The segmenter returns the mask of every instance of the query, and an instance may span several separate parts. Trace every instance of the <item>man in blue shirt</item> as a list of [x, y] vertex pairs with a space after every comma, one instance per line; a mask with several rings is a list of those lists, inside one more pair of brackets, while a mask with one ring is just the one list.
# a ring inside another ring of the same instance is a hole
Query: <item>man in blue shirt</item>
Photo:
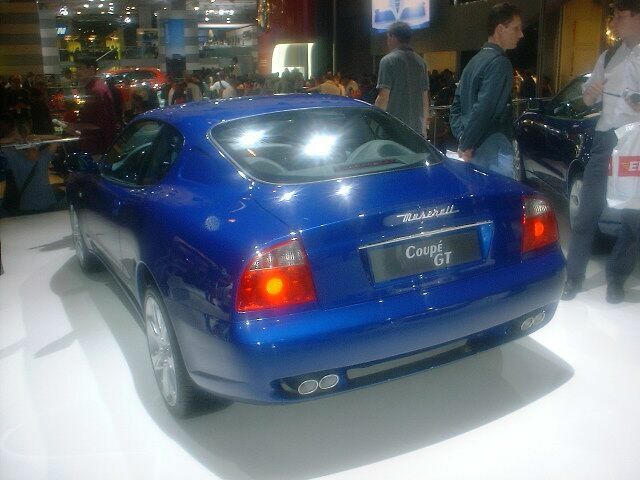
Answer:
[[513, 81], [513, 66], [504, 52], [515, 48], [523, 35], [519, 8], [507, 3], [500, 3], [491, 9], [488, 20], [488, 28], [489, 38], [478, 54], [473, 57], [463, 72], [451, 108], [450, 125], [454, 134], [459, 141], [458, 155], [465, 161], [474, 163], [509, 177], [513, 177], [513, 147], [511, 141], [511, 117], [509, 104]]

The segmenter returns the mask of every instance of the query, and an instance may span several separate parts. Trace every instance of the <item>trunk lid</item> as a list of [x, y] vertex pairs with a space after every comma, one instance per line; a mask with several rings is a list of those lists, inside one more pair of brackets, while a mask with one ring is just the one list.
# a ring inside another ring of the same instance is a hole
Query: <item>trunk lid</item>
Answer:
[[253, 191], [255, 199], [263, 208], [289, 226], [294, 234], [301, 238], [311, 265], [319, 303], [323, 309], [372, 300], [455, 280], [496, 266], [520, 260], [520, 231], [522, 187], [517, 183], [480, 172], [467, 164], [446, 161], [440, 164], [405, 170], [302, 185], [279, 185], [257, 184]]

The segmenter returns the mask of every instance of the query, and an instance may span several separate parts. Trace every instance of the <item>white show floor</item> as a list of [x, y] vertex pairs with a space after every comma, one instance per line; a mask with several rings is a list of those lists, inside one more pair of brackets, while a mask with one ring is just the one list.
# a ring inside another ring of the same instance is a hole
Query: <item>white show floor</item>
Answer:
[[[75, 261], [66, 211], [0, 220], [5, 275], [0, 276], [0, 480], [79, 479], [227, 479], [304, 480], [322, 477], [332, 479], [598, 479], [640, 479], [640, 268], [628, 282], [628, 302], [613, 307], [604, 301], [604, 255], [598, 255], [590, 262], [585, 292], [569, 303], [562, 303], [552, 323], [530, 337], [438, 369], [338, 396], [287, 406], [255, 406], [236, 403], [185, 421], [174, 420], [162, 404], [147, 355], [145, 336], [123, 294], [108, 274], [83, 275]], [[562, 228], [563, 244], [568, 238], [565, 219]]]

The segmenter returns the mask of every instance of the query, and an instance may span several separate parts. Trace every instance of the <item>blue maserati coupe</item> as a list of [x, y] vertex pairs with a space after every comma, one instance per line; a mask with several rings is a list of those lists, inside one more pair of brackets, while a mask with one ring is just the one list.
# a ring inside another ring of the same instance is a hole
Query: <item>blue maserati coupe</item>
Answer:
[[79, 264], [86, 272], [104, 264], [130, 296], [144, 320], [152, 366], [163, 398], [173, 415], [187, 415], [203, 391], [221, 398], [260, 403], [284, 403], [343, 392], [430, 368], [529, 334], [553, 318], [566, 275], [555, 215], [549, 203], [527, 186], [460, 162], [446, 159], [418, 134], [388, 114], [368, 104], [342, 97], [304, 94], [197, 102], [148, 112], [132, 121], [99, 162], [81, 155], [67, 186], [72, 230]]

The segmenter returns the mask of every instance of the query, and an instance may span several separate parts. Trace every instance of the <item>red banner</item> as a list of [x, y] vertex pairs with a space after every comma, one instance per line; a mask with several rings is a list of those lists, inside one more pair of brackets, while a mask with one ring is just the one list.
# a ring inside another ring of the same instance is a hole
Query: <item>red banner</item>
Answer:
[[640, 156], [619, 156], [619, 160], [618, 177], [640, 177]]

